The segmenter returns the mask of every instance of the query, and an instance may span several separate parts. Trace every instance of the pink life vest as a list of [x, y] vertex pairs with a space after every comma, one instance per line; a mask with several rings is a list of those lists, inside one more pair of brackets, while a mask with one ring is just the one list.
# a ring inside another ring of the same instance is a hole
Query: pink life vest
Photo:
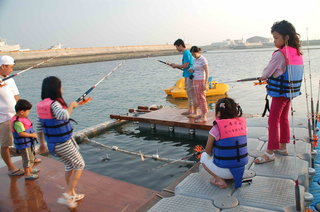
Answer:
[[216, 122], [218, 126], [220, 135], [220, 139], [224, 139], [225, 138], [241, 136], [246, 135], [247, 131], [245, 119], [242, 117], [237, 117], [239, 118], [229, 119], [217, 119]]
[[12, 132], [15, 132], [14, 127], [14, 122], [17, 121], [21, 122], [24, 126], [25, 130], [30, 129], [32, 127], [32, 123], [29, 118], [22, 117], [18, 117], [18, 120], [16, 114], [15, 116], [11, 118], [10, 122], [12, 127], [11, 128]]

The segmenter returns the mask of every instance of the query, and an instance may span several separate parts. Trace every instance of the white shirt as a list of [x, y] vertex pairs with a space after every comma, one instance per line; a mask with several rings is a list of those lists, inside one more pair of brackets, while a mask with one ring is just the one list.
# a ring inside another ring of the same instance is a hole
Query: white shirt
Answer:
[[194, 80], [204, 80], [205, 78], [205, 73], [204, 66], [208, 64], [208, 62], [206, 58], [201, 55], [199, 58], [195, 58], [194, 61], [193, 70], [194, 68]]
[[[14, 80], [11, 78], [1, 83], [0, 90], [0, 123], [10, 120], [15, 114], [15, 110], [14, 108], [16, 104], [15, 96], [20, 94]], [[4, 77], [0, 76], [1, 79]]]

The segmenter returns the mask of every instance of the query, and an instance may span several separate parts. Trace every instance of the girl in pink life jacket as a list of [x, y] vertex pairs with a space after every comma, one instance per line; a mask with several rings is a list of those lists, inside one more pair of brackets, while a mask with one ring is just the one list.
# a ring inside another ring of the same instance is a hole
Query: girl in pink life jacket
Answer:
[[65, 193], [63, 193], [61, 198], [58, 199], [58, 203], [66, 205], [71, 208], [77, 207], [77, 201], [78, 201], [84, 198], [84, 194], [80, 194], [76, 193], [75, 189], [82, 174], [85, 164], [83, 159], [79, 151], [79, 147], [73, 139], [72, 134], [73, 129], [70, 123], [70, 116], [75, 108], [78, 106], [78, 102], [71, 102], [68, 107], [62, 96], [61, 80], [53, 76], [51, 76], [44, 79], [42, 85], [41, 100], [37, 105], [38, 121], [37, 126], [37, 130], [40, 140], [46, 140], [50, 153], [58, 157], [65, 165], [65, 177], [67, 186]]
[[234, 179], [235, 188], [241, 187], [242, 182], [242, 178], [245, 170], [245, 166], [248, 162], [247, 139], [246, 134], [247, 132], [245, 119], [241, 117], [242, 113], [241, 107], [236, 104], [232, 98], [223, 98], [218, 100], [216, 107], [216, 118], [210, 131], [204, 153], [203, 152], [200, 161], [207, 172], [212, 175], [210, 183], [221, 188], [226, 188], [227, 186], [225, 179]]
[[274, 152], [283, 155], [289, 155], [285, 144], [290, 143], [290, 128], [288, 116], [289, 116], [290, 104], [292, 98], [301, 95], [300, 89], [302, 82], [304, 68], [303, 63], [302, 54], [300, 50], [300, 46], [299, 35], [292, 24], [284, 20], [279, 22], [274, 23], [271, 29], [271, 32], [273, 36], [275, 46], [279, 49], [274, 52], [268, 65], [264, 70], [260, 79], [263, 80], [268, 80], [267, 90], [267, 94], [272, 97], [272, 101], [270, 111], [268, 122], [268, 142], [267, 149], [264, 155], [255, 159], [254, 163], [259, 164], [274, 161], [275, 157]]

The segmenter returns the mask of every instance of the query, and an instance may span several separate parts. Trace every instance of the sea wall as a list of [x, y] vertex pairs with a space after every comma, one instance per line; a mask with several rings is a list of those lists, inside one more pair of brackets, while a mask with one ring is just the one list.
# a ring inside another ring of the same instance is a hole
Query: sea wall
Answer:
[[54, 59], [48, 62], [43, 64], [38, 67], [45, 67], [54, 66], [75, 64], [84, 63], [128, 59], [137, 58], [158, 56], [178, 54], [174, 46], [175, 45], [142, 45], [140, 46], [127, 46], [105, 47], [79, 48], [66, 48], [60, 49], [42, 50], [22, 51], [0, 52], [0, 56], [3, 55], [8, 55], [12, 56], [15, 60], [15, 70], [19, 70], [27, 68], [40, 62], [50, 58], [55, 57]]

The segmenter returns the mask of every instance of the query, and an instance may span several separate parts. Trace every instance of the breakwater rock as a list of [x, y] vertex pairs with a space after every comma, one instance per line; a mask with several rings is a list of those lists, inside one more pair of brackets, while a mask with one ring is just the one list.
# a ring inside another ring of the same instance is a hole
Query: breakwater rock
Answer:
[[27, 68], [33, 65], [50, 58], [57, 57], [50, 61], [39, 66], [40, 67], [44, 67], [75, 64], [95, 62], [115, 60], [119, 60], [136, 58], [149, 57], [178, 54], [178, 53], [173, 45], [142, 45], [140, 46], [127, 46], [105, 47], [79, 48], [70, 48], [56, 49], [42, 50], [20, 51], [0, 52], [0, 56], [3, 55], [8, 55], [12, 56], [15, 60], [15, 70], [19, 70]]

